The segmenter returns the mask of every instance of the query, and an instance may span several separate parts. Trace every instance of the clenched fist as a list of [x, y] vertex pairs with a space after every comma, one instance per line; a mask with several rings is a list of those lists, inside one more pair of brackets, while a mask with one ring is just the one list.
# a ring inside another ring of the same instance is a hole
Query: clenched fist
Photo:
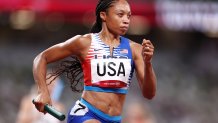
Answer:
[[150, 40], [143, 39], [142, 46], [142, 55], [144, 62], [151, 62], [153, 55], [154, 51], [154, 47]]

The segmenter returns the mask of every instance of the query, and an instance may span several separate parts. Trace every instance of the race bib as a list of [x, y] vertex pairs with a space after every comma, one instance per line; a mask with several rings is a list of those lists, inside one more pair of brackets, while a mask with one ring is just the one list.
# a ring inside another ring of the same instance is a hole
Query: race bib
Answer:
[[98, 83], [102, 81], [106, 81], [111, 80], [120, 81], [126, 83], [127, 85], [129, 80], [131, 69], [131, 59], [92, 59], [91, 62], [91, 68], [92, 82], [93, 84]]
[[78, 100], [73, 108], [71, 109], [70, 114], [71, 115], [80, 116], [84, 116], [88, 111], [89, 110], [86, 106], [86, 105], [83, 104]]

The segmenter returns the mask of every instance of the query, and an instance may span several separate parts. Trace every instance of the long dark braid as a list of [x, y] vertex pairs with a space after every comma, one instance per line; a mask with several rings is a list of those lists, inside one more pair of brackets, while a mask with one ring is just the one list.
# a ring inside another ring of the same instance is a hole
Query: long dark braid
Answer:
[[71, 56], [71, 60], [69, 60], [61, 61], [59, 65], [56, 70], [55, 70], [48, 74], [47, 78], [46, 78], [47, 80], [51, 79], [51, 81], [49, 81], [49, 83], [46, 84], [51, 84], [56, 78], [62, 74], [66, 75], [66, 76], [70, 82], [70, 85], [73, 92], [82, 92], [83, 90], [83, 83], [81, 82], [83, 78], [83, 76], [81, 64], [77, 57]]
[[[58, 67], [58, 69], [48, 75], [47, 79], [53, 79], [47, 84], [50, 84], [59, 76], [64, 73], [66, 75], [70, 82], [70, 84], [72, 91], [77, 92], [82, 92], [83, 90], [83, 83], [81, 82], [83, 78], [83, 76], [81, 64], [77, 57], [71, 57], [71, 60], [68, 60], [62, 61]], [[119, 0], [99, 0], [97, 5], [96, 8], [96, 21], [91, 30], [91, 33], [97, 33], [101, 31], [102, 27], [102, 21], [100, 17], [100, 12], [105, 12], [107, 11], [109, 7], [111, 7], [113, 3], [114, 3]], [[79, 86], [80, 88], [77, 87]]]

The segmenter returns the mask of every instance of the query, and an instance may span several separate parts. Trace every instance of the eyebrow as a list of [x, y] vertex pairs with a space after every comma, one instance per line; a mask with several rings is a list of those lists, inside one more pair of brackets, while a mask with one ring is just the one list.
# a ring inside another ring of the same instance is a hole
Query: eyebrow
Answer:
[[131, 11], [128, 11], [128, 12], [124, 10], [120, 9], [116, 10], [115, 11], [115, 12], [119, 12], [131, 14]]

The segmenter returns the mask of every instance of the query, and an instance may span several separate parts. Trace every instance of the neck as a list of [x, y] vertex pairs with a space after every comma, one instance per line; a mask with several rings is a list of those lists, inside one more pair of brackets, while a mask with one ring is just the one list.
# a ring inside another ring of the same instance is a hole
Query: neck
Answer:
[[114, 34], [103, 28], [101, 32], [99, 33], [100, 35], [100, 37], [103, 42], [111, 47], [117, 47], [115, 46], [119, 45], [120, 41], [120, 35], [118, 35]]

